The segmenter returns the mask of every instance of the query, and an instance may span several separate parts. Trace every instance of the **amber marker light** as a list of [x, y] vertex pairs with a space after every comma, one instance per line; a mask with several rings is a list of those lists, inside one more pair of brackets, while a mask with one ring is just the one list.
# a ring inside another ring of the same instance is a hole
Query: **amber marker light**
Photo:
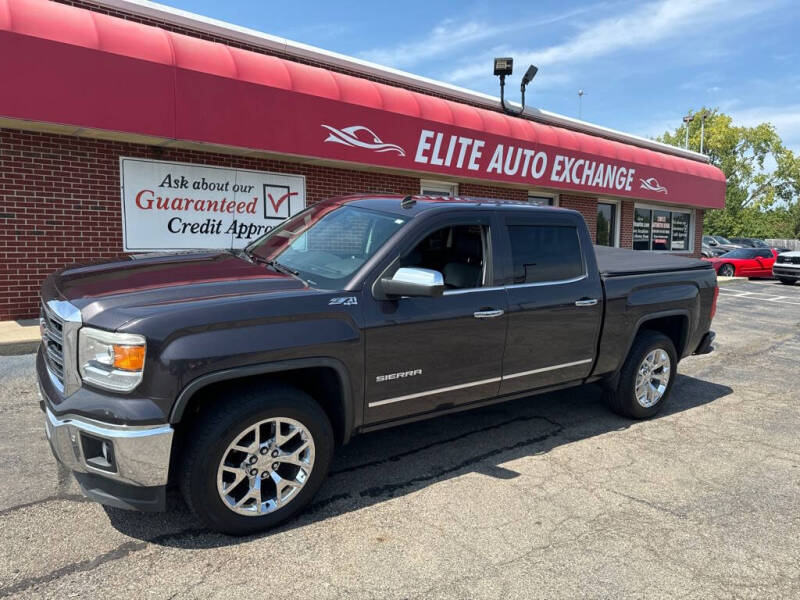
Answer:
[[113, 364], [114, 368], [129, 371], [139, 371], [143, 370], [145, 357], [145, 346], [113, 345], [113, 353], [114, 357]]

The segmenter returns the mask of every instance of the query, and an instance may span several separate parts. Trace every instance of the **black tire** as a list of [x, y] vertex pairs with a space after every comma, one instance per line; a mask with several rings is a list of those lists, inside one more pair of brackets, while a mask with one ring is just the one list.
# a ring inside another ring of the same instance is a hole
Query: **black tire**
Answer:
[[[613, 412], [634, 419], [646, 419], [656, 415], [668, 399], [675, 377], [678, 363], [676, 351], [672, 339], [661, 333], [649, 330], [642, 330], [636, 337], [613, 387], [606, 387], [604, 394], [604, 399]], [[667, 354], [670, 361], [670, 369], [668, 382], [665, 390], [659, 400], [653, 405], [649, 407], [642, 406], [636, 399], [634, 392], [638, 370], [644, 359], [650, 352], [657, 349], [663, 349]]]
[[[186, 436], [186, 448], [180, 464], [179, 485], [187, 505], [204, 524], [218, 532], [234, 535], [247, 535], [273, 527], [287, 520], [307, 506], [322, 484], [329, 469], [335, 445], [332, 427], [323, 409], [307, 394], [295, 388], [283, 385], [271, 385], [235, 391], [234, 397], [228, 397], [201, 416]], [[295, 497], [284, 506], [261, 516], [248, 516], [236, 513], [225, 504], [217, 490], [217, 470], [228, 447], [248, 427], [263, 420], [277, 417], [292, 419], [302, 424], [312, 436], [315, 456], [312, 469], [306, 481]]]
[[721, 276], [731, 277], [735, 276], [735, 266], [729, 263], [724, 263], [726, 264], [721, 265], [719, 269], [718, 274]]
[[788, 285], [793, 285], [796, 283], [797, 279], [793, 278], [780, 277], [778, 278], [781, 284]]

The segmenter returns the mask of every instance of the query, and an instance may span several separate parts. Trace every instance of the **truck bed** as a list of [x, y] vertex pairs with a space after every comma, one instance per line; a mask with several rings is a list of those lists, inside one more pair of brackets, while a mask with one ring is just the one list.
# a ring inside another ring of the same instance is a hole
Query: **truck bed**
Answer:
[[651, 273], [703, 269], [713, 269], [712, 265], [708, 262], [700, 259], [676, 256], [671, 254], [639, 251], [594, 245], [594, 248], [599, 271], [602, 277], [606, 278], [610, 277]]

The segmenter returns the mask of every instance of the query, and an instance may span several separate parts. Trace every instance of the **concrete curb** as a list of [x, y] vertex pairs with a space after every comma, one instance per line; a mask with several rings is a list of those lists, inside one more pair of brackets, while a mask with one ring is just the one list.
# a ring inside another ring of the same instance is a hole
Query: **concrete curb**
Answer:
[[36, 352], [40, 342], [40, 335], [37, 318], [15, 321], [6, 321], [0, 322], [0, 356], [18, 355]]
[[723, 277], [717, 276], [717, 282], [720, 287], [726, 286], [748, 281], [748, 277]]

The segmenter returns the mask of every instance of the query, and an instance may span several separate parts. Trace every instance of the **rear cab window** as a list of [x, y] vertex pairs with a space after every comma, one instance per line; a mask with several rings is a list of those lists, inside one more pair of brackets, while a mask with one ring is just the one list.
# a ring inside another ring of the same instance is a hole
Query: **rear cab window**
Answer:
[[558, 223], [539, 223], [508, 219], [507, 223], [512, 263], [512, 285], [525, 284], [543, 284], [575, 279], [587, 274], [582, 253], [578, 229], [573, 225]]

